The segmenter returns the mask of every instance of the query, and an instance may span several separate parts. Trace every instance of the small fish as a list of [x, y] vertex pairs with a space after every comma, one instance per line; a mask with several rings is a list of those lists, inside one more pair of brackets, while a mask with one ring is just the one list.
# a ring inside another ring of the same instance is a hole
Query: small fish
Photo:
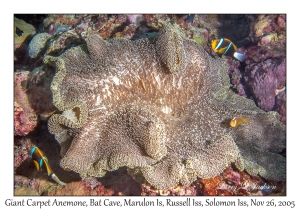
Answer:
[[16, 28], [16, 33], [20, 38], [24, 32], [25, 31], [23, 31], [17, 27]]
[[187, 22], [193, 22], [195, 14], [189, 14], [184, 20]]
[[244, 54], [237, 52], [237, 48], [229, 39], [225, 38], [223, 38], [219, 39], [213, 40], [211, 44], [213, 51], [221, 55], [231, 56], [237, 59], [242, 62], [244, 61], [246, 57]]
[[56, 34], [63, 33], [69, 30], [69, 27], [66, 25], [62, 25], [58, 27], [54, 30], [54, 36]]
[[43, 167], [44, 168], [45, 168], [47, 172], [48, 176], [49, 176], [55, 181], [59, 184], [64, 186], [67, 184], [63, 182], [59, 180], [59, 179], [54, 173], [50, 167], [49, 163], [48, 165], [48, 160], [47, 158], [37, 146], [34, 146], [30, 151], [30, 156], [33, 160], [33, 162], [37, 170], [41, 171]]
[[247, 118], [242, 117], [238, 116], [236, 117], [234, 117], [230, 122], [230, 126], [232, 127], [236, 127], [242, 124], [249, 122], [249, 119]]

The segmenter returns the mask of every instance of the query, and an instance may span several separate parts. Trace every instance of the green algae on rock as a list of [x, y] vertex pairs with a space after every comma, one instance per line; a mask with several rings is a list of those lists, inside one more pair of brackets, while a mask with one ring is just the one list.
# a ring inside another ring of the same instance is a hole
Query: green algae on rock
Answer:
[[[61, 145], [62, 167], [78, 172], [81, 177], [94, 176], [99, 177], [104, 176], [106, 172], [115, 170], [122, 166], [126, 166], [143, 175], [150, 184], [159, 189], [171, 188], [179, 182], [186, 186], [198, 178], [210, 178], [218, 175], [233, 162], [239, 170], [244, 170], [253, 175], [258, 174], [266, 178], [278, 180], [285, 178], [286, 159], [279, 154], [285, 146], [285, 126], [279, 122], [276, 112], [266, 112], [256, 107], [253, 101], [237, 95], [230, 90], [230, 84], [226, 63], [221, 58], [213, 59], [195, 42], [184, 37], [177, 28], [165, 24], [154, 43], [146, 39], [132, 41], [124, 39], [112, 39], [105, 41], [98, 35], [91, 35], [86, 39], [87, 44], [69, 49], [58, 57], [45, 56], [44, 63], [56, 66], [56, 73], [52, 82], [53, 104], [63, 113], [52, 115], [48, 122], [49, 130]], [[235, 128], [230, 127], [229, 120], [236, 116], [248, 117], [250, 121]]]
[[33, 35], [37, 32], [36, 31], [34, 27], [30, 24], [27, 23], [23, 20], [19, 19], [15, 17], [14, 18], [14, 45], [18, 45], [22, 44], [25, 41], [28, 36]]

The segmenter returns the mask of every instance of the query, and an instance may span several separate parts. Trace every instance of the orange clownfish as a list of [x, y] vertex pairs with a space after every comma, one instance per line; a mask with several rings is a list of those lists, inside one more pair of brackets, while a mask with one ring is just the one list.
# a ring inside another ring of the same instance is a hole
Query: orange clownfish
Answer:
[[213, 51], [221, 55], [231, 56], [237, 59], [242, 62], [244, 61], [246, 57], [244, 54], [237, 52], [237, 48], [229, 39], [225, 38], [223, 38], [219, 39], [213, 40], [211, 44]]
[[247, 118], [242, 117], [238, 116], [236, 117], [234, 117], [230, 122], [230, 126], [232, 127], [236, 127], [242, 124], [249, 122], [249, 119]]
[[63, 182], [59, 180], [59, 179], [54, 173], [50, 167], [49, 163], [48, 165], [48, 160], [47, 158], [37, 146], [34, 146], [30, 151], [30, 156], [32, 159], [35, 166], [37, 170], [42, 170], [42, 168], [45, 168], [47, 172], [48, 176], [49, 176], [55, 181], [59, 184], [64, 186], [67, 184]]

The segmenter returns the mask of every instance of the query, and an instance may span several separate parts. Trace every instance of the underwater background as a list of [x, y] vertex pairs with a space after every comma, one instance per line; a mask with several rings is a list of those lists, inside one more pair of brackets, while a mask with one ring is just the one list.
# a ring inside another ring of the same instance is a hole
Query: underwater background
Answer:
[[[76, 172], [63, 170], [60, 166], [60, 145], [48, 130], [47, 123], [49, 119], [58, 110], [52, 103], [52, 93], [50, 89], [55, 70], [49, 66], [43, 65], [43, 60], [46, 55], [59, 56], [72, 47], [84, 44], [87, 37], [93, 34], [98, 34], [105, 40], [113, 38], [123, 38], [134, 40], [145, 38], [154, 40], [164, 24], [171, 23], [180, 27], [186, 37], [193, 40], [203, 47], [205, 51], [213, 57], [224, 59], [229, 66], [228, 71], [232, 91], [241, 96], [251, 99], [261, 109], [265, 111], [274, 111], [278, 113], [282, 123], [286, 125], [286, 14], [219, 14], [139, 14], [135, 15], [127, 14], [110, 14], [90, 15], [56, 14], [46, 15], [14, 14], [14, 183], [15, 195], [251, 195], [286, 195], [286, 180], [272, 181], [237, 170], [234, 166], [229, 166], [218, 176], [208, 179], [198, 179], [189, 186], [178, 185], [171, 189], [165, 190], [157, 190], [142, 177], [134, 178], [128, 173], [126, 167], [122, 167], [118, 170], [109, 172], [102, 178], [88, 178], [82, 179]], [[60, 185], [51, 179], [46, 170], [38, 171], [30, 155], [30, 150], [36, 145], [42, 151], [53, 171], [66, 186]], [[217, 52], [211, 47], [211, 41], [227, 38], [236, 46], [237, 51], [245, 55], [246, 59], [242, 62], [231, 56], [227, 56]], [[280, 153], [285, 158], [287, 150], [283, 149]]]

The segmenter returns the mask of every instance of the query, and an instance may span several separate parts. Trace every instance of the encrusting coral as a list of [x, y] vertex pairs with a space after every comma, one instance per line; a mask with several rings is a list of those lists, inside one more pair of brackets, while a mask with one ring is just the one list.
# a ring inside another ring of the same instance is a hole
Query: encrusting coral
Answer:
[[44, 49], [47, 42], [51, 37], [51, 35], [47, 33], [40, 33], [36, 35], [35, 35], [30, 42], [28, 48], [28, 54], [30, 58], [34, 58], [37, 57], [40, 52]]
[[27, 92], [24, 88], [22, 84], [23, 83], [27, 83], [28, 81], [28, 76], [29, 72], [27, 71], [22, 70], [20, 71], [15, 72], [14, 77], [14, 135], [25, 136], [34, 129], [37, 125], [37, 116], [35, 111], [32, 107], [28, 98]]
[[[104, 176], [107, 171], [115, 170], [122, 166], [127, 166], [138, 174], [142, 174], [150, 184], [159, 189], [165, 189], [175, 186], [178, 182], [186, 186], [198, 178], [209, 178], [219, 175], [232, 162], [240, 170], [244, 170], [253, 175], [258, 174], [268, 179], [278, 180], [285, 177], [285, 158], [279, 154], [285, 146], [285, 127], [278, 119], [278, 115], [273, 112], [266, 112], [256, 107], [253, 101], [237, 95], [230, 90], [230, 84], [227, 72], [228, 66], [223, 59], [210, 57], [197, 43], [184, 37], [175, 26], [165, 25], [153, 43], [146, 39], [132, 41], [120, 38], [105, 41], [98, 35], [90, 35], [86, 40], [87, 44], [71, 48], [58, 57], [45, 56], [44, 63], [55, 66], [57, 71], [52, 82], [53, 103], [63, 113], [52, 115], [48, 122], [49, 130], [61, 145], [61, 166], [79, 173], [81, 177], [94, 176]], [[229, 123], [232, 117], [240, 116], [248, 118], [249, 122], [233, 128]]]

